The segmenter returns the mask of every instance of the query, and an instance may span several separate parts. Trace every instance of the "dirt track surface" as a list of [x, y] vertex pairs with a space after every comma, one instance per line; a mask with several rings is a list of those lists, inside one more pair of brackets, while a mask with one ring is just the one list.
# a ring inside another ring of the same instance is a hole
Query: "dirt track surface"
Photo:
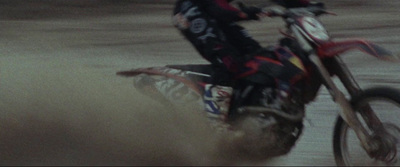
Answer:
[[[158, 4], [151, 1], [134, 1], [115, 3], [108, 1], [81, 1], [77, 4], [72, 4], [65, 1], [24, 1], [27, 2], [1, 1], [0, 31], [0, 165], [215, 165], [227, 163], [221, 160], [224, 154], [218, 152], [215, 147], [217, 137], [210, 134], [204, 119], [197, 114], [189, 111], [181, 112], [169, 109], [137, 93], [131, 85], [132, 80], [115, 76], [116, 71], [134, 68], [175, 64], [206, 63], [171, 25], [170, 17], [173, 1], [164, 1]], [[321, 18], [333, 37], [339, 40], [353, 37], [357, 37], [370, 40], [390, 50], [396, 54], [400, 53], [400, 18], [398, 14], [400, 4], [399, 0], [390, 0], [379, 2], [351, 1], [324, 1], [330, 9], [339, 16], [325, 16]], [[308, 107], [306, 126], [305, 131], [293, 151], [288, 155], [264, 162], [259, 162], [255, 165], [334, 165], [332, 146], [332, 132], [338, 109], [325, 90], [321, 90], [319, 98]], [[384, 62], [358, 52], [344, 55], [344, 59], [363, 88], [378, 85], [386, 85], [400, 88], [400, 64]], [[281, 20], [266, 18], [259, 22], [251, 22], [243, 24], [256, 39], [266, 46], [273, 44], [279, 39], [278, 30], [282, 25]], [[233, 165], [255, 164], [249, 162], [236, 162], [232, 159]], [[260, 1], [248, 1], [252, 4], [260, 4]]]

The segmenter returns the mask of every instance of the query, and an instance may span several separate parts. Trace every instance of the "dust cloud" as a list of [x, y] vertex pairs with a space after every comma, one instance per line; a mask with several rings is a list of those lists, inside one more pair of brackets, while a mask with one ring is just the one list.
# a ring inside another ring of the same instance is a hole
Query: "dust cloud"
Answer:
[[6, 62], [14, 65], [0, 63], [1, 67], [0, 140], [0, 165], [7, 165], [196, 165], [219, 164], [215, 161], [216, 153], [216, 137], [210, 133], [210, 128], [203, 117], [188, 108], [184, 110], [174, 110], [142, 96], [135, 91], [128, 80], [116, 81], [110, 80], [105, 76], [83, 68], [63, 68], [63, 62], [53, 62], [49, 65], [40, 61], [30, 60], [37, 65], [28, 67], [26, 63]]
[[248, 164], [244, 159], [240, 159], [241, 155], [235, 147], [235, 141], [225, 140], [230, 138], [228, 133], [215, 133], [201, 111], [198, 111], [198, 106], [183, 106], [179, 109], [164, 105], [141, 94], [133, 88], [131, 79], [118, 78], [115, 74], [103, 74], [95, 69], [78, 66], [74, 67], [66, 66], [66, 60], [51, 59], [51, 64], [41, 59], [23, 57], [18, 60], [9, 59], [0, 63], [1, 68], [0, 91], [0, 165], [157, 165], [221, 165]]

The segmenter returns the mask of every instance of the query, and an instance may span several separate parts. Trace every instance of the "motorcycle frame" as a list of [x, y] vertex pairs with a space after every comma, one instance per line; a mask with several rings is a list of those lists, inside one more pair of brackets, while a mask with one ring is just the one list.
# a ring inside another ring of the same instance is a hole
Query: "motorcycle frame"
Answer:
[[[357, 49], [384, 60], [400, 60], [400, 56], [393, 56], [382, 48], [367, 41], [359, 40], [350, 40], [339, 42], [333, 42], [327, 34], [322, 36], [328, 38], [320, 38], [308, 32], [300, 20], [304, 17], [314, 18], [318, 22], [314, 22], [309, 25], [316, 23], [318, 28], [322, 24], [317, 20], [315, 15], [297, 15], [295, 9], [289, 9], [291, 14], [296, 15], [286, 15], [286, 13], [276, 13], [268, 16], [272, 17], [279, 16], [285, 19], [287, 31], [285, 32], [281, 31], [282, 34], [297, 41], [302, 51], [308, 54], [308, 58], [315, 66], [317, 74], [317, 78], [311, 78], [321, 81], [328, 91], [333, 99], [341, 108], [339, 114], [343, 119], [356, 134], [367, 153], [371, 156], [373, 152], [379, 150], [380, 142], [374, 139], [373, 137], [362, 124], [350, 100], [362, 91], [355, 79], [346, 65], [339, 56], [339, 54], [351, 49]], [[147, 68], [145, 69], [137, 69], [133, 71], [119, 72], [118, 75], [129, 76], [134, 76], [143, 73], [151, 75], [159, 75], [174, 79], [186, 85], [199, 94], [203, 94], [200, 88], [205, 85], [199, 85], [191, 81], [186, 78], [165, 72], [161, 69]], [[366, 106], [360, 114], [369, 128], [373, 130], [377, 130], [383, 126], [381, 122], [370, 107]], [[349, 94], [351, 98], [347, 99], [343, 92], [337, 87], [333, 80], [333, 76], [337, 76]], [[322, 30], [327, 33], [322, 25]], [[302, 12], [301, 8], [299, 11]]]

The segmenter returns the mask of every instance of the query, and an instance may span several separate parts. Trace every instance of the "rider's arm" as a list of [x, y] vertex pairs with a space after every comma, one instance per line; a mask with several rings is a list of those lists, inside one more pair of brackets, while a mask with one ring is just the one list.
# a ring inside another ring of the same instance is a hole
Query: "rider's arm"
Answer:
[[310, 0], [272, 0], [279, 4], [283, 6], [288, 8], [301, 7], [305, 7], [309, 5], [310, 4]]
[[230, 3], [226, 0], [198, 0], [197, 3], [202, 6], [205, 11], [217, 20], [225, 22], [234, 22], [247, 19], [247, 14], [243, 12], [229, 4]]

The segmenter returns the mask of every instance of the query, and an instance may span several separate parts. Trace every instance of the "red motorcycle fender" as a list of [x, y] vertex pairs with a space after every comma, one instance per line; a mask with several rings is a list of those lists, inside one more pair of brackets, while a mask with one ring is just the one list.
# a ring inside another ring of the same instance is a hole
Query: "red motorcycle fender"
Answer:
[[339, 41], [340, 42], [333, 41], [325, 43], [319, 46], [317, 51], [318, 55], [322, 58], [327, 57], [333, 57], [350, 50], [357, 49], [368, 54], [383, 60], [390, 61], [396, 61], [400, 62], [400, 57], [396, 55], [394, 55], [389, 51], [371, 42], [365, 40], [355, 39], [351, 39], [353, 40]]
[[158, 67], [154, 67], [150, 68], [142, 68], [136, 69], [129, 71], [122, 71], [117, 73], [117, 75], [128, 77], [132, 77], [136, 76], [140, 74], [155, 75], [163, 76], [169, 78], [171, 78], [180, 82], [184, 84], [199, 94], [202, 94], [202, 90], [200, 90], [198, 86], [194, 83], [188, 79], [184, 77], [172, 74], [172, 73], [165, 72], [163, 71], [167, 68], [163, 67], [156, 68]]

